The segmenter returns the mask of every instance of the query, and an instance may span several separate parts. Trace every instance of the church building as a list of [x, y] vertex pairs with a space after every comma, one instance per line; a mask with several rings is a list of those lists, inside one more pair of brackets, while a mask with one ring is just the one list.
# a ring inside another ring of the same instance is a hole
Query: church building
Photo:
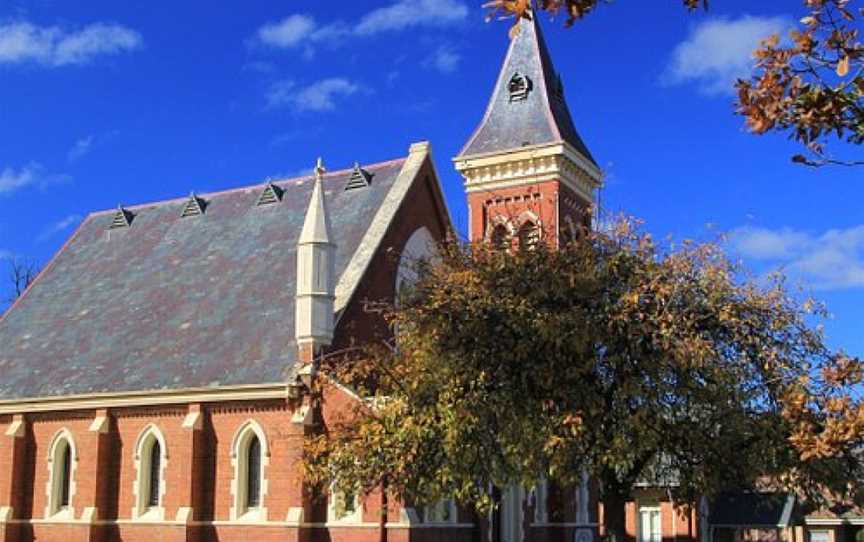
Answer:
[[[327, 171], [320, 160], [313, 175], [91, 213], [26, 291], [0, 319], [0, 537], [5, 542], [56, 541], [248, 541], [482, 541], [497, 542], [596, 540], [602, 517], [597, 488], [587, 478], [578, 488], [512, 488], [503, 492], [501, 507], [489, 517], [477, 518], [449, 502], [416, 507], [379, 496], [316, 495], [305, 482], [300, 462], [304, 437], [323, 429], [329, 414], [305, 392], [315, 377], [313, 358], [389, 333], [384, 320], [364, 310], [363, 300], [392, 300], [405, 277], [406, 261], [424, 253], [453, 230], [428, 142], [408, 144], [406, 156]], [[563, 242], [591, 220], [591, 207], [603, 174], [577, 132], [537, 20], [522, 19], [509, 48], [483, 118], [453, 163], [463, 177], [468, 200], [470, 238], [501, 245]], [[642, 542], [697, 539], [697, 514], [675, 509], [660, 490], [645, 487], [627, 512], [632, 534]], [[345, 390], [345, 401], [357, 399]]]

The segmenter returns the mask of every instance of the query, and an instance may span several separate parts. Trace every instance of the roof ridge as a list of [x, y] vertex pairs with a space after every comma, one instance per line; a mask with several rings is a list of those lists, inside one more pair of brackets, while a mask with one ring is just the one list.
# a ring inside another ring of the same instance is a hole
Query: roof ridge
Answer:
[[[238, 187], [209, 192], [195, 193], [197, 197], [206, 199], [254, 189], [264, 187], [269, 183], [278, 184], [283, 184], [299, 180], [314, 179], [312, 172], [307, 175], [296, 176], [281, 178], [269, 178], [259, 182]], [[124, 206], [124, 209], [131, 211], [163, 205], [186, 202], [189, 200], [189, 195], [185, 196]], [[365, 169], [380, 168], [406, 161], [408, 156], [361, 165]], [[331, 181], [337, 177], [353, 171], [354, 165], [345, 168], [326, 172], [321, 181]], [[111, 213], [116, 213], [116, 208], [100, 210], [89, 212], [87, 217], [101, 216]]]

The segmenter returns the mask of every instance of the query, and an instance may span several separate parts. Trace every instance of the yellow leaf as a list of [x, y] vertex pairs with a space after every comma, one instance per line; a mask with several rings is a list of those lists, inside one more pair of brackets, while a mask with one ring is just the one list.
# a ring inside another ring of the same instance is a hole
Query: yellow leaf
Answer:
[[843, 77], [847, 75], [849, 71], [849, 57], [844, 55], [844, 58], [839, 61], [837, 67], [836, 72], [838, 76]]

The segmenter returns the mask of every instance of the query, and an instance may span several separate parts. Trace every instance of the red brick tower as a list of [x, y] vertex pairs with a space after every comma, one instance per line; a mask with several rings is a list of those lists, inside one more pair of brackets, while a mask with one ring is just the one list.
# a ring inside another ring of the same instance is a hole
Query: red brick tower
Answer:
[[564, 95], [561, 79], [555, 71], [536, 18], [519, 21], [519, 32], [512, 40], [483, 119], [454, 161], [465, 182], [469, 208], [469, 235], [472, 241], [485, 240], [504, 246], [543, 240], [556, 246], [576, 233], [580, 225], [590, 225], [590, 211], [594, 201], [594, 193], [601, 181], [601, 171], [575, 129]]

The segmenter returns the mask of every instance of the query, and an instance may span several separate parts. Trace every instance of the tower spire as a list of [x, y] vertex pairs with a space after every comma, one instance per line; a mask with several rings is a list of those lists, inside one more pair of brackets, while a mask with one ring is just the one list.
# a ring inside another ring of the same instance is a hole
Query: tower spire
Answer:
[[470, 208], [470, 237], [474, 240], [494, 240], [506, 247], [508, 236], [516, 235], [526, 243], [534, 243], [540, 237], [554, 244], [590, 222], [590, 210], [594, 202], [594, 193], [603, 176], [589, 150], [575, 128], [566, 100], [561, 79], [554, 67], [536, 16], [530, 9], [518, 22], [483, 118], [454, 161], [456, 169], [463, 175]]
[[[331, 241], [331, 228], [323, 186], [323, 177], [325, 170], [322, 159], [318, 158], [316, 163], [314, 184], [302, 231], [297, 244], [297, 282], [295, 328], [295, 338], [301, 349], [301, 358], [313, 353], [316, 347], [330, 344], [333, 338], [335, 286], [335, 246]], [[306, 346], [312, 346], [304, 355], [303, 351]]]

